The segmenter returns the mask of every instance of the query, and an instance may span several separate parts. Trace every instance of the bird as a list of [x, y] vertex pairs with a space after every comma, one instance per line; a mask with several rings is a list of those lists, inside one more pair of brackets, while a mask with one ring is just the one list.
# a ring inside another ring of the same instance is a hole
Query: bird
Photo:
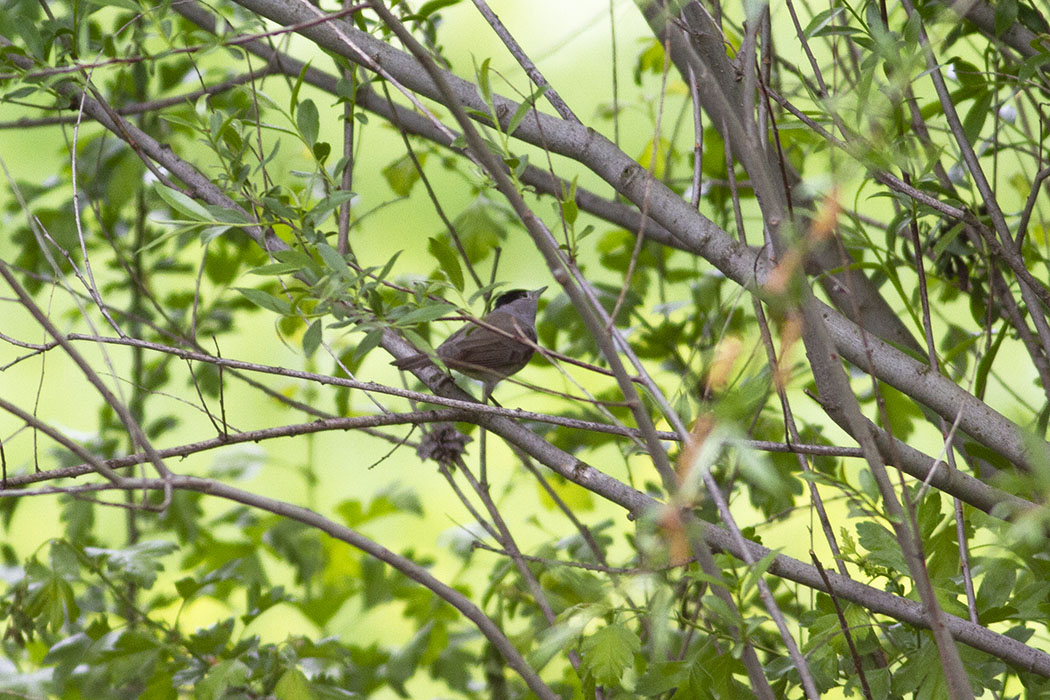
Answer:
[[[483, 317], [480, 323], [468, 322], [442, 343], [437, 349], [437, 355], [447, 367], [483, 383], [483, 396], [486, 401], [497, 383], [521, 370], [531, 359], [537, 337], [535, 325], [539, 297], [547, 287], [532, 290], [515, 289], [502, 294], [497, 298], [492, 311]], [[431, 360], [427, 354], [416, 354], [397, 360], [391, 364], [402, 370], [420, 369]], [[509, 335], [527, 340], [523, 343]], [[486, 326], [501, 330], [502, 334]]]

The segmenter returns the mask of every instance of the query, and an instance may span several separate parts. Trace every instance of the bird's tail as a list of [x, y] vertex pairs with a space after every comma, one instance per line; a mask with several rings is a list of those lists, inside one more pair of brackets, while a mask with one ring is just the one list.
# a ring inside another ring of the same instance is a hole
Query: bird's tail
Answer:
[[417, 354], [398, 359], [391, 363], [394, 366], [401, 370], [414, 370], [424, 367], [430, 360], [428, 356], [424, 354]]

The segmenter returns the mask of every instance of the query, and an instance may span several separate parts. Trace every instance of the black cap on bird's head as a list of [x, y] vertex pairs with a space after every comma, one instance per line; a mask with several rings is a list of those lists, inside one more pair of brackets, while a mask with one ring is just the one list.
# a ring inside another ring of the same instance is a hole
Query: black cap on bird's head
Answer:
[[514, 289], [500, 295], [496, 300], [493, 306], [494, 310], [519, 300], [528, 298], [535, 299], [539, 297], [547, 287], [543, 287], [535, 290]]

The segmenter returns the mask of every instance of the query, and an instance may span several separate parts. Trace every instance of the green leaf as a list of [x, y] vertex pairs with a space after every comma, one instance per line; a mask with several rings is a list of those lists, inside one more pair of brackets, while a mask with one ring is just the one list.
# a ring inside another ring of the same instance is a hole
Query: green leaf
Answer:
[[313, 147], [317, 140], [319, 133], [319, 115], [317, 107], [312, 100], [308, 99], [300, 103], [296, 110], [296, 123], [299, 130], [307, 144]]
[[211, 226], [206, 228], [201, 231], [201, 242], [206, 244], [214, 240], [230, 230], [232, 228], [227, 225], [219, 225], [215, 226]]
[[976, 99], [963, 121], [963, 130], [969, 142], [974, 143], [978, 140], [982, 128], [987, 118], [991, 112], [991, 106], [995, 96], [995, 92], [991, 90], [984, 90]]
[[[409, 195], [414, 186], [421, 178], [419, 170], [410, 156], [405, 155], [389, 163], [381, 172], [391, 189], [398, 195], [403, 197]], [[426, 161], [426, 153], [418, 155], [420, 169]]]
[[130, 628], [119, 633], [119, 637], [116, 643], [106, 656], [107, 667], [109, 679], [116, 687], [142, 681], [150, 674], [161, 653], [161, 648], [157, 638], [149, 634]]
[[189, 600], [196, 592], [202, 588], [202, 584], [192, 577], [185, 577], [175, 582], [176, 592], [183, 598]]
[[297, 76], [297, 78], [290, 95], [290, 104], [293, 112], [296, 110], [299, 102], [299, 95], [305, 80], [306, 75], [309, 69], [309, 62], [303, 63], [303, 65]]
[[681, 690], [690, 669], [686, 661], [669, 661], [661, 660], [649, 665], [644, 674], [638, 679], [634, 689], [634, 694], [649, 697], [653, 697], [667, 692], [677, 687], [680, 691], [674, 695], [675, 700], [682, 700], [686, 697], [693, 696], [683, 696]]
[[658, 39], [653, 39], [646, 50], [639, 54], [634, 72], [634, 80], [636, 84], [640, 85], [642, 80], [642, 75], [647, 72], [658, 75], [662, 74], [665, 61], [665, 55], [662, 41]]
[[393, 654], [385, 666], [385, 676], [394, 688], [400, 692], [404, 693], [403, 684], [411, 678], [417, 667], [428, 644], [431, 632], [436, 624], [432, 619], [422, 627], [405, 646]]
[[932, 255], [933, 259], [938, 259], [965, 229], [964, 224], [960, 222], [947, 230], [937, 241], [933, 248]]
[[893, 435], [898, 438], [904, 440], [913, 433], [915, 426], [915, 421], [923, 417], [912, 399], [898, 390], [884, 383], [880, 383], [879, 387], [886, 410], [887, 417], [890, 423], [889, 428]]
[[336, 507], [336, 512], [340, 514], [348, 527], [357, 528], [363, 524], [382, 517], [399, 513], [410, 513], [420, 516], [424, 515], [422, 504], [415, 492], [400, 488], [395, 484], [382, 490], [368, 505], [367, 510], [363, 508], [360, 501], [352, 499], [341, 502]]
[[384, 281], [389, 274], [402, 251], [398, 250], [387, 262], [382, 269], [376, 276], [377, 281]]
[[297, 668], [291, 668], [284, 673], [274, 686], [274, 694], [278, 700], [313, 700], [316, 696], [312, 693], [309, 680], [306, 677], [304, 673]]
[[534, 107], [536, 101], [550, 89], [550, 85], [545, 85], [538, 88], [525, 100], [520, 103], [515, 112], [508, 123], [506, 131], [507, 135], [512, 135], [525, 117]]
[[71, 541], [80, 542], [86, 539], [90, 534], [95, 521], [95, 515], [96, 509], [93, 504], [78, 500], [71, 499], [63, 504], [61, 514], [61, 519], [65, 524], [66, 537]]
[[1008, 323], [1003, 323], [995, 340], [987, 351], [981, 358], [977, 365], [975, 377], [973, 395], [977, 397], [983, 397], [984, 395], [988, 376], [995, 358], [996, 357], [1010, 327]]
[[573, 199], [566, 199], [561, 202], [561, 212], [567, 224], [571, 226], [575, 223], [578, 215], [578, 206]]
[[922, 501], [918, 504], [917, 515], [917, 521], [919, 528], [920, 537], [925, 541], [932, 536], [944, 517], [941, 508], [941, 500], [939, 492], [933, 490], [928, 492]]
[[45, 654], [42, 660], [45, 665], [66, 664], [76, 665], [81, 662], [93, 641], [89, 636], [81, 631], [67, 638], [57, 641]]
[[722, 619], [725, 624], [732, 625], [739, 625], [742, 623], [740, 612], [718, 596], [713, 594], [707, 594], [702, 597], [702, 603], [704, 607]]
[[255, 225], [257, 222], [242, 211], [236, 208], [209, 204], [204, 207], [210, 215], [213, 221], [234, 225], [242, 226], [247, 225]]
[[163, 564], [159, 559], [177, 549], [177, 544], [168, 541], [153, 540], [140, 542], [121, 549], [108, 549], [92, 547], [85, 547], [83, 553], [101, 563], [105, 563], [109, 571], [116, 573], [141, 587], [148, 589], [154, 584], [158, 572], [163, 570]]
[[202, 205], [183, 193], [167, 186], [157, 183], [154, 188], [157, 193], [171, 208], [187, 217], [192, 221], [213, 222], [213, 218], [209, 211]]
[[478, 85], [482, 96], [486, 104], [489, 106], [490, 110], [493, 109], [493, 101], [490, 80], [490, 58], [485, 58], [477, 71], [478, 77]]
[[744, 577], [740, 587], [741, 597], [746, 596], [752, 586], [756, 585], [758, 581], [765, 573], [778, 555], [778, 551], [774, 550], [769, 552], [760, 560], [750, 567]]
[[306, 216], [306, 220], [316, 227], [321, 225], [331, 214], [334, 210], [347, 202], [351, 201], [357, 196], [355, 192], [343, 190], [339, 190], [326, 197], [311, 209]]
[[315, 158], [319, 163], [325, 163], [331, 152], [331, 143], [320, 141], [313, 144], [312, 150]]
[[345, 278], [349, 277], [350, 270], [345, 258], [334, 248], [322, 240], [316, 244], [316, 249], [319, 255], [329, 270]]
[[213, 655], [219, 653], [229, 641], [236, 621], [230, 617], [220, 622], [216, 623], [209, 628], [199, 629], [190, 636], [186, 643], [187, 648], [193, 653]]
[[506, 227], [493, 215], [499, 211], [490, 201], [483, 197], [480, 197], [458, 215], [453, 224], [470, 262], [477, 263], [483, 260], [493, 252], [507, 236]]
[[392, 599], [392, 586], [386, 575], [385, 565], [372, 557], [364, 557], [361, 562], [361, 567], [359, 577], [363, 587], [362, 604], [365, 610], [369, 610], [384, 602]]
[[463, 291], [465, 282], [459, 258], [448, 242], [440, 238], [428, 238], [428, 252], [437, 259], [441, 270], [452, 285], [459, 291]]
[[288, 274], [298, 272], [301, 268], [301, 264], [293, 263], [278, 262], [260, 266], [251, 270], [246, 271], [250, 274], [264, 276]]
[[315, 319], [303, 335], [302, 344], [306, 358], [311, 358], [322, 342], [323, 334], [323, 323], [321, 319]]
[[1013, 26], [1017, 19], [1018, 15], [1018, 4], [1016, 0], [999, 0], [993, 4], [994, 6], [994, 29], [996, 37], [1000, 37], [1009, 29]]
[[248, 288], [234, 288], [252, 302], [261, 307], [275, 312], [282, 315], [289, 315], [291, 312], [291, 306], [287, 300], [272, 295], [261, 290]]
[[178, 700], [177, 686], [172, 675], [160, 669], [156, 669], [154, 673], [147, 683], [141, 696], [144, 700]]
[[874, 563], [891, 569], [898, 572], [908, 572], [908, 567], [895, 536], [889, 530], [874, 522], [867, 521], [858, 523], [856, 528], [861, 546], [868, 550], [868, 558]]
[[373, 349], [378, 346], [382, 339], [384, 332], [384, 328], [377, 328], [368, 332], [362, 341], [358, 343], [354, 350], [354, 361], [358, 362], [364, 357]]
[[674, 163], [677, 159], [677, 153], [669, 140], [662, 138], [649, 140], [637, 160], [640, 166], [651, 171], [656, 178], [663, 178], [669, 165]]
[[838, 7], [833, 9], [824, 10], [816, 14], [810, 21], [805, 28], [803, 32], [806, 37], [811, 39], [819, 35], [819, 33], [841, 14], [846, 9], [842, 7]]
[[542, 630], [537, 637], [537, 643], [528, 654], [527, 658], [528, 664], [538, 671], [544, 667], [552, 658], [563, 650], [579, 635], [590, 620], [604, 612], [604, 607], [593, 605], [575, 609], [565, 620], [559, 620], [553, 625]]
[[987, 610], [1001, 606], [1011, 600], [1017, 572], [1015, 564], [1008, 559], [989, 559], [983, 567], [983, 573], [977, 593], [978, 608], [981, 612], [981, 624], [987, 624], [984, 613]]
[[634, 654], [641, 649], [641, 641], [634, 632], [622, 625], [615, 624], [607, 626], [585, 639], [581, 649], [584, 662], [598, 684], [614, 686], [619, 684], [623, 671], [632, 664]]
[[455, 305], [446, 303], [437, 303], [410, 311], [396, 321], [396, 325], [400, 326], [411, 325], [435, 320], [454, 312], [459, 311]]
[[117, 7], [136, 13], [142, 12], [142, 6], [132, 0], [90, 0], [90, 4], [102, 7], [108, 6]]
[[422, 19], [425, 19], [434, 13], [444, 8], [457, 4], [461, 0], [431, 0], [428, 2], [424, 3], [416, 14]]
[[229, 659], [221, 661], [210, 668], [204, 679], [197, 683], [194, 688], [194, 700], [222, 700], [226, 695], [226, 691], [232, 686], [238, 686], [243, 684], [250, 674], [250, 668], [238, 659]]

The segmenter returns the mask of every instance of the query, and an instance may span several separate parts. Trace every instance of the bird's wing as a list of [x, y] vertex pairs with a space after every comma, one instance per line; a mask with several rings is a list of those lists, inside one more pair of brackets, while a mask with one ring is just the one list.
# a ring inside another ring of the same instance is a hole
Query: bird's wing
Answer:
[[[483, 370], [487, 368], [502, 368], [526, 363], [533, 353], [532, 347], [523, 343], [515, 342], [503, 335], [477, 325], [471, 325], [458, 331], [439, 347], [438, 353], [447, 365], [456, 369], [468, 369]], [[535, 330], [523, 326], [519, 322], [514, 325], [521, 335], [535, 341]]]

